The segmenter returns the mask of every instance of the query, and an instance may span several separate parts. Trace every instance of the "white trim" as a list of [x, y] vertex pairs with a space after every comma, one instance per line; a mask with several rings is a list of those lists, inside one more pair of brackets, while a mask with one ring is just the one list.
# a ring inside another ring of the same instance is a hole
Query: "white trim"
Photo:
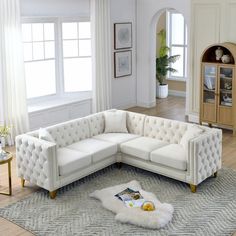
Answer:
[[126, 103], [122, 103], [115, 105], [113, 105], [113, 108], [117, 109], [121, 109], [122, 110], [131, 108], [137, 106], [137, 103], [134, 101], [127, 101]]
[[156, 100], [154, 101], [149, 103], [145, 102], [139, 102], [138, 100], [137, 105], [137, 106], [147, 108], [151, 108], [156, 106]]
[[169, 95], [173, 96], [182, 97], [186, 97], [186, 92], [184, 91], [172, 90], [168, 90]]
[[198, 114], [188, 114], [187, 117], [188, 115], [188, 120], [189, 122], [198, 123], [199, 125], [200, 119]]

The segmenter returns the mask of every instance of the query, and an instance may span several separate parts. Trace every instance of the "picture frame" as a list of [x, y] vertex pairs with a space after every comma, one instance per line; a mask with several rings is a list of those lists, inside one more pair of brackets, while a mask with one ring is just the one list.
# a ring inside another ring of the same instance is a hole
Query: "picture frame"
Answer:
[[131, 50], [127, 50], [125, 51], [115, 52], [114, 55], [114, 77], [117, 78], [128, 76], [132, 75], [132, 52]]
[[132, 23], [130, 22], [127, 22], [123, 23], [115, 23], [114, 26], [114, 49], [116, 50], [121, 49], [125, 49], [132, 48]]

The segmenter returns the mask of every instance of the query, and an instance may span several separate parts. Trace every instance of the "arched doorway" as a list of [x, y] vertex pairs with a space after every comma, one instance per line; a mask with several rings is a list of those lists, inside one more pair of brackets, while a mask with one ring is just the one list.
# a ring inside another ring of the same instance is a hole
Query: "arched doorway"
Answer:
[[[166, 81], [169, 87], [169, 95], [174, 96], [182, 97], [182, 99], [185, 103], [185, 114], [189, 113], [188, 112], [188, 95], [189, 69], [189, 63], [188, 61], [189, 55], [188, 34], [187, 23], [182, 14], [174, 9], [168, 8], [160, 10], [153, 16], [151, 23], [150, 32], [151, 37], [150, 46], [150, 55], [151, 59], [150, 68], [150, 78], [156, 78], [156, 57], [158, 57], [160, 46], [157, 34], [163, 29], [166, 31], [166, 45], [170, 48], [169, 55], [181, 55], [180, 60], [171, 66], [179, 71], [176, 74], [172, 73], [168, 73], [168, 78]], [[152, 86], [156, 88], [156, 80], [151, 82]], [[180, 22], [182, 24], [180, 27]]]

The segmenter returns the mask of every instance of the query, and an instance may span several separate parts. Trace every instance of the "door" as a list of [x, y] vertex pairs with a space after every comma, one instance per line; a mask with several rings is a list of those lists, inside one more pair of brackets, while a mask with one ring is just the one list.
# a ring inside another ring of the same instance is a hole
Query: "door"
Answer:
[[217, 119], [217, 66], [215, 65], [207, 64], [203, 64], [202, 77], [202, 105], [201, 115], [202, 120], [203, 120], [210, 123], [210, 122], [214, 123]]
[[219, 90], [218, 109], [218, 123], [226, 125], [232, 125], [233, 123], [232, 98], [233, 77], [234, 79], [233, 74], [234, 72], [233, 67], [227, 66], [220, 66], [219, 69], [219, 85], [218, 83]]

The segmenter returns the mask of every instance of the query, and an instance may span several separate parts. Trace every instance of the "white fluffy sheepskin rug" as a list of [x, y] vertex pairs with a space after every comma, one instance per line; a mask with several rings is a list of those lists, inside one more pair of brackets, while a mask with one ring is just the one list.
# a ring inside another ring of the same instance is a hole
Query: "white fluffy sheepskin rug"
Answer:
[[[152, 229], [158, 229], [163, 227], [171, 221], [174, 210], [173, 206], [169, 204], [160, 202], [153, 193], [147, 192], [142, 189], [140, 183], [134, 180], [128, 183], [106, 188], [101, 190], [97, 190], [90, 194], [90, 197], [96, 198], [102, 202], [103, 207], [111, 211], [116, 214], [115, 219], [123, 223], [128, 223], [142, 227]], [[125, 206], [123, 202], [114, 196], [116, 194], [122, 191], [127, 188], [130, 188], [134, 190], [139, 191], [146, 201], [152, 201], [156, 207], [155, 211], [144, 211], [140, 208], [129, 208]]]

